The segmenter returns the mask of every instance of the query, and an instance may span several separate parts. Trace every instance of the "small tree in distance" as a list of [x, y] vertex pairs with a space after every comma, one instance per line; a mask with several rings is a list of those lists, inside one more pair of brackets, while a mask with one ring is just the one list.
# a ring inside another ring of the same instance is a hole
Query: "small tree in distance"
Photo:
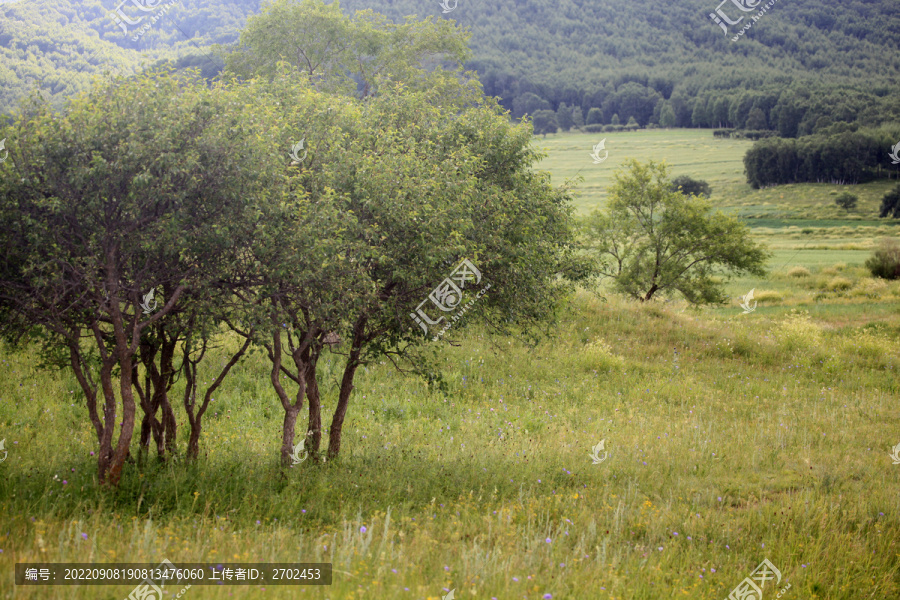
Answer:
[[545, 136], [548, 133], [557, 133], [559, 127], [556, 113], [551, 110], [537, 110], [532, 117], [535, 136], [541, 134]]
[[843, 192], [835, 198], [835, 203], [841, 208], [848, 212], [856, 207], [858, 199], [858, 197], [848, 192]]
[[686, 175], [681, 175], [672, 180], [671, 187], [672, 191], [680, 191], [686, 195], [701, 195], [708, 198], [711, 194], [711, 189], [708, 183], [702, 180], [696, 180]]
[[879, 217], [884, 218], [890, 216], [894, 218], [900, 218], [900, 184], [883, 197]]
[[882, 239], [873, 256], [866, 260], [865, 265], [869, 270], [873, 276], [889, 280], [900, 279], [900, 244], [894, 239], [887, 238]]
[[747, 273], [763, 277], [768, 253], [751, 240], [748, 227], [735, 218], [719, 212], [712, 213], [708, 200], [671, 190], [666, 164], [642, 164], [632, 159], [626, 162], [627, 173], [617, 172], [605, 212], [595, 211], [587, 220], [585, 230], [587, 247], [595, 253], [597, 261], [596, 272], [598, 276], [612, 279], [617, 290], [643, 302], [652, 299], [656, 293], [676, 290], [692, 304], [722, 303], [728, 300], [718, 276]]

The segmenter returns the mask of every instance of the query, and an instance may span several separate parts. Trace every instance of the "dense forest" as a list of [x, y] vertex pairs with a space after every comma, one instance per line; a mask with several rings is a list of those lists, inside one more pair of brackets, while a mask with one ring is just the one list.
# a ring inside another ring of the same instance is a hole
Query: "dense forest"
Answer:
[[[871, 128], [900, 120], [900, 102], [897, 97], [900, 56], [883, 52], [900, 38], [900, 14], [893, 0], [853, 0], [837, 4], [798, 0], [776, 4], [735, 43], [709, 16], [717, 7], [712, 0], [687, 0], [675, 3], [562, 0], [550, 4], [531, 0], [460, 1], [445, 15], [438, 1], [405, 0], [345, 1], [340, 6], [347, 13], [370, 8], [399, 23], [408, 15], [452, 20], [470, 31], [473, 54], [466, 66], [478, 72], [488, 94], [498, 96], [516, 118], [540, 110], [562, 111], [576, 126], [624, 124], [773, 130], [784, 138], [840, 131], [844, 122]], [[171, 60], [178, 66], [198, 66], [210, 78], [222, 65], [220, 47], [234, 44], [247, 16], [260, 10], [259, 0], [158, 2], [172, 7], [134, 42], [134, 31], [123, 31], [110, 15], [119, 6], [110, 0], [77, 0], [65, 5], [40, 0], [0, 3], [0, 112], [9, 113], [35, 85], [60, 99], [86, 88], [94, 75], [105, 70], [128, 73], [161, 60]]]

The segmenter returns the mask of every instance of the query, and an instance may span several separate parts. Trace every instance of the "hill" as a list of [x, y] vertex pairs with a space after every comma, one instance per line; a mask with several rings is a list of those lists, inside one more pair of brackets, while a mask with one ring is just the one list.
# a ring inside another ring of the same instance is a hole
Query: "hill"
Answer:
[[[603, 124], [632, 117], [642, 126], [659, 122], [663, 113], [672, 112], [675, 126], [772, 128], [787, 136], [805, 135], [841, 122], [875, 125], [900, 120], [900, 104], [891, 97], [898, 91], [899, 58], [894, 50], [900, 31], [900, 14], [891, 0], [857, 0], [828, 4], [804, 0], [779, 0], [736, 42], [708, 16], [716, 10], [715, 0], [686, 0], [676, 3], [563, 0], [551, 4], [532, 0], [447, 0], [448, 13], [437, 0], [425, 4], [419, 0], [347, 0], [340, 5], [348, 13], [369, 8], [399, 22], [407, 15], [452, 19], [471, 31], [472, 67], [479, 72], [488, 94], [499, 96], [516, 117], [545, 107], [556, 111], [561, 103], [581, 108], [584, 119]], [[216, 71], [210, 45], [234, 43], [247, 17], [261, 9], [258, 0], [235, 0], [213, 3], [206, 0], [147, 0], [156, 7], [173, 6], [135, 42], [134, 27], [124, 33], [109, 14], [118, 6], [98, 0], [75, 0], [67, 5], [37, 0], [0, 4], [0, 111], [8, 112], [35, 82], [52, 95], [63, 97], [86, 87], [91, 76], [107, 68], [130, 71], [160, 60], [181, 60], [180, 65], [206, 66], [208, 76]], [[742, 13], [730, 3], [720, 9], [732, 21], [745, 16], [729, 33], [750, 22], [753, 12]], [[132, 19], [147, 15], [129, 4], [121, 9]]]

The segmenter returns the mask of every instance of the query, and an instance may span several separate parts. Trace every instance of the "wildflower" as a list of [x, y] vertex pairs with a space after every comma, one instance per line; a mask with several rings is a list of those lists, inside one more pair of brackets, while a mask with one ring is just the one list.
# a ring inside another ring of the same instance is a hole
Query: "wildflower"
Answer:
[[552, 599], [552, 595], [549, 593], [547, 593], [543, 595], [543, 599], [546, 600]]
[[551, 538], [547, 537], [549, 538], [546, 538], [545, 542], [549, 544], [550, 543], [552, 542]]
[[88, 538], [88, 534], [86, 533], [81, 533], [81, 537], [85, 540], [89, 539]]

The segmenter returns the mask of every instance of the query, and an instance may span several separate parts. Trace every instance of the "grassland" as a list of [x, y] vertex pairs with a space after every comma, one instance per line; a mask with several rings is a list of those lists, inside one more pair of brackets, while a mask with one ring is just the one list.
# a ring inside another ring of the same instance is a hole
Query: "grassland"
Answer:
[[[890, 226], [868, 223], [883, 182], [861, 187], [860, 223], [826, 211], [822, 228], [806, 211], [826, 210], [831, 186], [793, 186], [797, 208], [774, 201], [788, 189], [742, 190], [739, 176], [743, 142], [706, 139], [697, 132], [653, 132], [608, 135], [609, 161], [590, 165], [588, 136], [549, 136], [536, 142], [552, 150], [540, 167], [552, 170], [556, 183], [580, 170], [579, 151], [588, 161], [580, 209], [602, 201], [601, 191], [620, 156], [671, 160], [675, 171], [709, 180], [723, 209], [774, 205], [755, 232], [775, 252], [767, 278], [732, 280], [726, 290], [736, 297], [755, 287], [760, 305], [749, 315], [733, 304], [699, 311], [677, 301], [641, 306], [616, 297], [579, 292], [545, 341], [534, 348], [471, 329], [455, 347], [441, 347], [437, 361], [447, 386], [441, 391], [377, 363], [361, 372], [351, 405], [341, 460], [317, 466], [307, 462], [283, 472], [277, 465], [282, 410], [271, 390], [263, 357], [254, 354], [238, 365], [215, 398], [204, 433], [201, 462], [130, 465], [118, 491], [99, 491], [96, 484], [95, 440], [77, 384], [67, 373], [38, 371], [34, 352], [0, 349], [0, 433], [10, 454], [0, 465], [0, 593], [3, 597], [121, 600], [133, 586], [15, 587], [14, 562], [272, 562], [327, 561], [335, 565], [331, 587], [193, 586], [184, 599], [272, 598], [438, 600], [453, 588], [457, 599], [724, 599], [765, 557], [781, 570], [785, 599], [900, 599], [900, 465], [891, 465], [890, 448], [900, 442], [900, 284], [871, 279], [861, 266], [875, 238]], [[338, 375], [335, 357], [325, 357], [325, 410], [333, 408]], [[590, 448], [604, 438], [609, 455], [601, 464], [591, 464]], [[705, 156], [687, 157], [689, 142]], [[777, 596], [767, 585], [764, 599]]]

